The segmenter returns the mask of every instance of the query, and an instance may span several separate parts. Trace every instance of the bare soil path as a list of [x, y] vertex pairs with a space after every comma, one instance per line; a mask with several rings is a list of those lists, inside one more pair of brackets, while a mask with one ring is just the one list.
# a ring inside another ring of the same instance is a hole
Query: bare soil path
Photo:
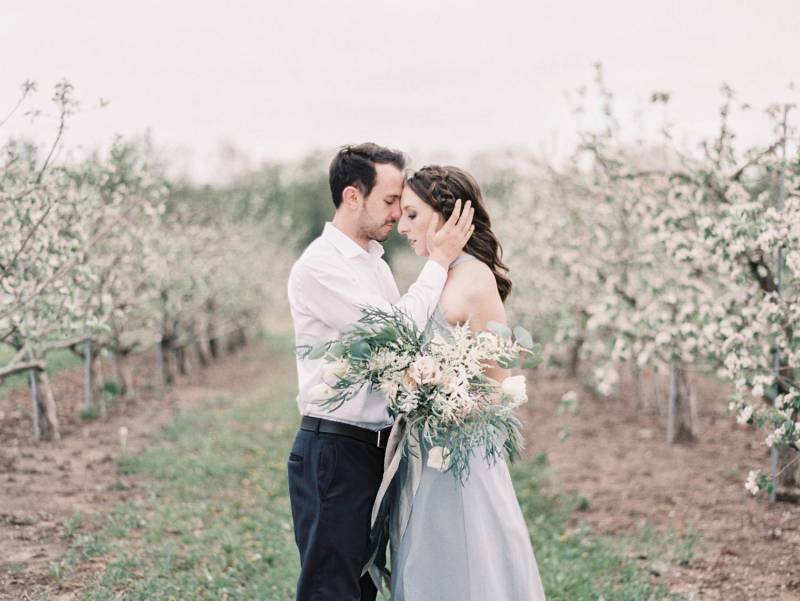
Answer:
[[[726, 390], [715, 382], [697, 381], [699, 404], [699, 440], [692, 445], [666, 446], [666, 418], [640, 407], [632, 386], [610, 399], [596, 399], [581, 391], [578, 382], [538, 377], [529, 382], [530, 402], [525, 420], [529, 452], [547, 452], [555, 475], [565, 490], [582, 493], [589, 501], [589, 510], [580, 514], [596, 532], [620, 535], [648, 526], [663, 536], [699, 533], [701, 537], [695, 557], [684, 566], [665, 565], [650, 569], [655, 581], [666, 583], [670, 590], [691, 599], [734, 601], [800, 601], [800, 507], [781, 503], [770, 505], [764, 496], [752, 497], [742, 486], [749, 469], [768, 468], [768, 450], [763, 443], [763, 433], [737, 424], [733, 418], [725, 414]], [[578, 391], [581, 402], [579, 415], [555, 415], [561, 395], [570, 390]], [[559, 443], [559, 432], [567, 426], [572, 433]]]

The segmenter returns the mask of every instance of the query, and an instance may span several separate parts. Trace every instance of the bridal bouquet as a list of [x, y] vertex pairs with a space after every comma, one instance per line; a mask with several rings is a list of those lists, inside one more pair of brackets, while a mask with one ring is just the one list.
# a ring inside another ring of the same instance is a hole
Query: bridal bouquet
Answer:
[[410, 436], [429, 448], [429, 463], [436, 462], [438, 468], [450, 472], [462, 483], [468, 474], [470, 457], [476, 448], [484, 447], [486, 459], [517, 458], [521, 448], [520, 424], [513, 411], [527, 401], [524, 376], [512, 376], [499, 383], [484, 374], [485, 367], [493, 362], [505, 369], [517, 366], [524, 357], [524, 367], [534, 366], [537, 360], [530, 334], [522, 327], [511, 329], [501, 324], [490, 323], [488, 332], [472, 333], [467, 324], [451, 328], [452, 337], [448, 341], [430, 327], [422, 331], [399, 309], [390, 313], [371, 307], [365, 307], [361, 318], [354, 328], [339, 340], [320, 342], [312, 346], [298, 347], [298, 355], [311, 359], [325, 358], [323, 383], [311, 389], [312, 400], [331, 410], [336, 410], [366, 384], [385, 393], [392, 417], [405, 416], [406, 427], [400, 446], [404, 454], [410, 448]]

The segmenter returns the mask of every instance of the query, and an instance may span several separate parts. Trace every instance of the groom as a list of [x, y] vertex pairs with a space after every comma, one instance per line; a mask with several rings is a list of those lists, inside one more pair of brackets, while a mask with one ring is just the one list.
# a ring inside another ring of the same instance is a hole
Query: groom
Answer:
[[[437, 304], [446, 280], [449, 264], [460, 254], [471, 233], [472, 209], [457, 205], [452, 217], [437, 231], [438, 220], [433, 218], [426, 239], [430, 255], [416, 281], [402, 298], [387, 263], [382, 258], [382, 245], [401, 216], [400, 197], [403, 190], [405, 159], [402, 153], [369, 143], [341, 148], [330, 164], [329, 183], [336, 211], [332, 222], [326, 223], [322, 234], [309, 245], [290, 271], [288, 293], [297, 346], [338, 338], [362, 316], [358, 306], [369, 305], [388, 310], [393, 306], [404, 309], [419, 326], [423, 328]], [[288, 479], [295, 538], [300, 553], [301, 571], [297, 585], [297, 601], [374, 601], [377, 591], [368, 574], [361, 578], [369, 535], [371, 509], [382, 478], [384, 453], [391, 424], [384, 395], [365, 388], [334, 412], [326, 411], [310, 400], [310, 390], [322, 382], [322, 360], [298, 360], [299, 410], [303, 417], [288, 460]]]

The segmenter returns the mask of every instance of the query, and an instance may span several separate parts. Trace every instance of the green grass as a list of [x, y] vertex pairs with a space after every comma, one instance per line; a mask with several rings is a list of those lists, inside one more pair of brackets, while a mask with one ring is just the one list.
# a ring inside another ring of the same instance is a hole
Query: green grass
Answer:
[[[136, 600], [292, 600], [299, 563], [293, 536], [287, 490], [285, 462], [298, 421], [293, 363], [288, 339], [272, 340], [268, 367], [276, 376], [273, 386], [236, 399], [221, 397], [203, 407], [180, 416], [166, 431], [162, 442], [140, 455], [123, 459], [119, 466], [122, 473], [139, 475], [138, 499], [120, 505], [104, 516], [75, 515], [64, 524], [65, 536], [71, 546], [68, 556], [50, 567], [53, 579], [73, 582], [87, 573], [83, 568], [91, 562], [105, 565], [86, 580], [79, 598], [90, 601], [113, 599]], [[529, 523], [536, 555], [549, 601], [669, 599], [667, 592], [650, 587], [645, 567], [630, 557], [631, 541], [621, 541], [594, 536], [583, 527], [567, 531], [569, 518], [588, 504], [586, 498], [561, 495], [551, 487], [546, 455], [538, 455], [512, 467], [520, 502]]]

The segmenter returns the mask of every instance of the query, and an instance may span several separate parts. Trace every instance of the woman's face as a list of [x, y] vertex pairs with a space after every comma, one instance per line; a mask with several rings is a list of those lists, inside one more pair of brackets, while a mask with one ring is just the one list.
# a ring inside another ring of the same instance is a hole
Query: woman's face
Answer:
[[412, 248], [417, 255], [428, 257], [429, 253], [426, 242], [426, 234], [431, 220], [436, 214], [433, 208], [416, 195], [407, 184], [403, 190], [401, 198], [401, 217], [398, 223], [398, 233], [407, 237]]

